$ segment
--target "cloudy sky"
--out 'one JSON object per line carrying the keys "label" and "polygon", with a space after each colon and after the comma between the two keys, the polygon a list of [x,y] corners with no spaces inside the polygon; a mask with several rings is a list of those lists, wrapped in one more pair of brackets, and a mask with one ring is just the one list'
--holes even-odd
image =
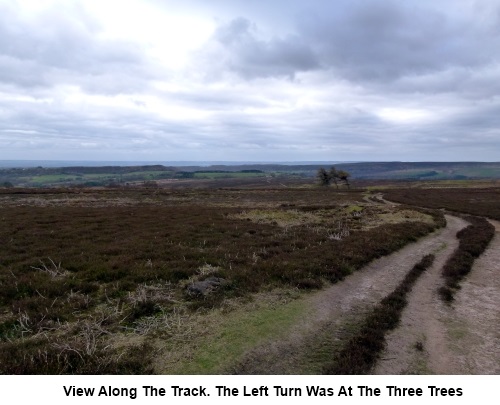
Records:
{"label": "cloudy sky", "polygon": [[267,0],[0,0],[0,159],[154,160],[291,161],[455,160],[500,161],[500,2],[496,0]]}

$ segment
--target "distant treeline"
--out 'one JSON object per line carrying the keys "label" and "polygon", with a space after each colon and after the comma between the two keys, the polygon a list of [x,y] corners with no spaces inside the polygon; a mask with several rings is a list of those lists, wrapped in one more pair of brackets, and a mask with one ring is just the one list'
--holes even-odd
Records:
{"label": "distant treeline", "polygon": [[[161,179],[179,179],[202,178],[208,177],[212,174],[219,174],[219,178],[238,177],[238,174],[245,175],[261,175],[266,173],[314,178],[321,165],[281,164],[271,164],[214,165],[210,166],[165,166],[157,164],[153,165],[119,166],[103,166],[99,167],[85,166],[63,167],[58,168],[50,167],[12,168],[0,169],[0,185],[4,183],[16,186],[77,185],[104,185],[110,182],[124,183],[144,180],[149,181]],[[362,162],[360,163],[335,163],[337,170],[350,173],[353,180],[369,179],[378,180],[444,180],[451,179],[455,180],[476,179],[500,179],[500,162]]]}
{"label": "distant treeline", "polygon": [[159,165],[148,165],[146,166],[106,166],[96,167],[78,166],[72,167],[50,168],[39,167],[31,168],[18,168],[0,169],[0,176],[7,176],[11,175],[20,176],[61,175],[59,174],[72,175],[99,174],[124,174],[142,171],[176,171],[176,168]]}
{"label": "distant treeline", "polygon": [[52,175],[61,175],[59,174],[72,175],[99,174],[124,174],[145,171],[156,171],[177,172],[181,173],[185,172],[200,173],[232,173],[236,172],[245,173],[264,173],[265,170],[250,168],[252,169],[242,169],[230,167],[226,167],[226,169],[216,169],[208,168],[201,170],[199,166],[191,167],[174,167],[158,165],[148,165],[144,166],[112,166],[92,167],[82,166],[55,168],[46,168],[42,167],[28,168],[16,168],[0,169],[0,176],[29,176]]}

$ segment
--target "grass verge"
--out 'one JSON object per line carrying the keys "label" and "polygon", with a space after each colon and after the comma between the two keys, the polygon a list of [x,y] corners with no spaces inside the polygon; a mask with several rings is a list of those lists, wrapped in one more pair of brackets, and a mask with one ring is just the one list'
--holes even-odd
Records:
{"label": "grass verge", "polygon": [[291,301],[283,303],[270,301],[268,303],[264,293],[258,302],[240,308],[227,313],[222,310],[216,310],[206,314],[203,323],[210,323],[211,327],[205,328],[200,324],[197,329],[204,329],[208,335],[201,337],[198,344],[192,350],[185,353],[185,358],[189,358],[189,361],[182,361],[173,367],[166,365],[165,371],[169,374],[213,374],[228,373],[237,360],[241,358],[246,351],[267,340],[272,340],[287,333],[292,326],[305,316],[308,309],[304,304],[302,300],[291,297]]}

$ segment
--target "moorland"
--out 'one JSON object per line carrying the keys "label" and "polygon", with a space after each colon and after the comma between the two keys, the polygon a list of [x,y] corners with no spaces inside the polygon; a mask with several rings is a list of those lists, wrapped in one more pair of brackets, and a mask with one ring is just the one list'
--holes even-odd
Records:
{"label": "moorland", "polygon": [[[211,374],[215,373],[302,374],[388,373],[385,359],[398,357],[399,373],[498,374],[499,341],[494,326],[498,317],[498,229],[500,188],[495,180],[462,179],[403,181],[352,179],[350,187],[318,186],[310,176],[272,173],[252,167],[230,170],[210,168],[213,177],[205,178],[197,170],[184,170],[184,178],[154,177],[179,173],[174,170],[141,169],[151,180],[132,178],[137,169],[121,171],[122,181],[94,188],[79,181],[67,187],[55,186],[47,173],[37,173],[50,187],[34,188],[12,182],[0,190],[0,374]],[[109,172],[109,168],[91,168],[96,176]],[[423,314],[420,321],[410,312],[420,310]],[[30,172],[31,183],[36,183],[36,175]],[[461,353],[462,344],[470,349]]]}

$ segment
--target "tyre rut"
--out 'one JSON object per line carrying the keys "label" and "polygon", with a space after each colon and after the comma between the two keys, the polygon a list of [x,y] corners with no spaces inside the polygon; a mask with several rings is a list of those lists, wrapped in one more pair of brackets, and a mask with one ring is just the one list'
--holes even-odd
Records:
{"label": "tyre rut", "polygon": [[458,244],[455,234],[468,223],[459,218],[446,215],[447,226],[387,256],[377,259],[340,282],[305,298],[304,303],[309,309],[308,315],[301,323],[294,326],[288,335],[280,340],[270,341],[249,351],[231,371],[235,373],[254,374],[316,374],[321,372],[323,364],[330,360],[329,355],[341,345],[368,311],[372,307],[397,286],[411,268],[426,254],[435,253],[437,262],[443,263]]}
{"label": "tyre rut", "polygon": [[409,302],[402,316],[400,327],[386,337],[387,347],[374,371],[376,374],[500,374],[500,311],[500,228],[500,222],[491,221],[496,228],[496,235],[484,253],[475,262],[471,272],[462,282],[462,287],[456,295],[452,305],[447,305],[440,300],[436,290],[442,283],[440,273],[443,262],[437,263],[423,275],[408,297]]}

